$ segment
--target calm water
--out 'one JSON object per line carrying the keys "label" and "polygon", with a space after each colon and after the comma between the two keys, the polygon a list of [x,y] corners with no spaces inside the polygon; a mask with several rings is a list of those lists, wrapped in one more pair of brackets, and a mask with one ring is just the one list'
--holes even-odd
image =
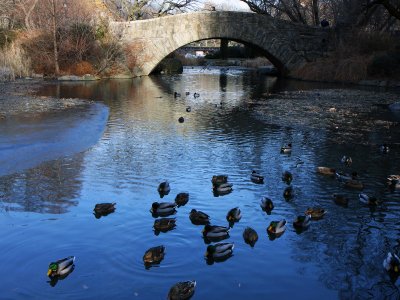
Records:
{"label": "calm water", "polygon": [[[170,287],[178,281],[195,279],[197,283],[194,299],[264,299],[268,298],[287,299],[377,299],[385,297],[399,298],[398,282],[391,280],[381,265],[387,253],[399,245],[400,192],[390,192],[385,185],[386,175],[400,173],[400,127],[396,118],[385,107],[374,104],[398,101],[396,92],[386,93],[376,90],[359,90],[343,87],[292,82],[281,82],[246,71],[187,69],[183,75],[90,83],[76,83],[45,87],[39,94],[90,99],[96,102],[67,113],[0,120],[0,157],[4,165],[0,178],[0,199],[1,299],[165,299]],[[192,207],[208,213],[215,225],[227,225],[226,212],[237,205],[244,216],[231,230],[229,241],[235,244],[234,255],[225,261],[208,265],[203,257],[207,246],[201,235],[202,226],[193,226],[188,217]],[[343,188],[337,180],[316,174],[315,166],[329,166],[348,172],[356,169],[365,185],[364,192],[376,195],[384,202],[374,211],[359,202],[358,191]],[[177,209],[175,230],[157,235],[153,231],[154,219],[149,211],[153,201],[173,202],[178,192],[187,192],[191,195],[188,204]],[[76,256],[75,270],[66,278],[51,286],[46,275],[48,263],[70,255]],[[307,231],[297,234],[291,225],[295,217],[316,204],[329,210],[324,219],[313,222]],[[211,189],[211,177],[216,174],[227,174],[234,188],[233,193],[215,198]],[[165,244],[166,256],[159,265],[146,270],[141,259],[147,248]],[[271,241],[265,232],[271,220],[288,220],[286,232],[279,238]],[[92,213],[95,203],[117,202],[116,212],[97,220]],[[293,173],[294,198],[287,202],[281,194],[287,185],[280,178],[285,169]],[[254,248],[244,243],[242,234],[247,225],[258,231],[259,239]],[[269,216],[258,206],[263,195],[274,200],[275,208]],[[332,202],[332,193],[343,193],[351,199],[347,209]],[[166,179],[170,182],[171,192],[161,200],[157,192],[157,185]],[[265,176],[265,183],[259,186],[249,180],[253,168]],[[292,155],[279,154],[280,146],[290,142],[294,145]],[[341,166],[340,158],[344,155],[353,156],[352,167]],[[379,144],[390,143],[391,151],[386,155],[379,153]],[[173,91],[181,92],[183,97],[173,98]],[[182,125],[177,121],[180,115],[186,119]],[[201,93],[194,99],[193,92]]]}

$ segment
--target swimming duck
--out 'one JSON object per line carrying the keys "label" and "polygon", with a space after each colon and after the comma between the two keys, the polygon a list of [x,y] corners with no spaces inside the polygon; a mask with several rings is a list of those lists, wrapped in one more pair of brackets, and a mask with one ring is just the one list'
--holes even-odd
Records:
{"label": "swimming duck", "polygon": [[380,146],[380,151],[383,153],[388,153],[390,151],[389,147],[386,143]]}
{"label": "swimming duck", "polygon": [[161,215],[165,216],[173,214],[177,211],[175,210],[176,206],[176,203],[164,202],[154,202],[150,211],[151,211],[153,215]]}
{"label": "swimming duck", "polygon": [[184,123],[184,118],[183,117],[179,117],[178,120],[179,123]]}
{"label": "swimming duck", "polygon": [[301,216],[297,216],[297,217],[293,223],[293,227],[296,229],[304,229],[308,228],[311,222],[311,215],[299,215]]}
{"label": "swimming duck", "polygon": [[196,92],[193,94],[194,98],[196,98],[200,97],[200,94]]}
{"label": "swimming duck", "polygon": [[388,183],[389,189],[393,190],[400,189],[400,181],[396,180],[392,179],[394,180],[389,180]]}
{"label": "swimming duck", "polygon": [[190,95],[190,92],[185,92],[186,97],[187,96]]}
{"label": "swimming duck", "polygon": [[360,192],[359,197],[360,202],[361,202],[369,206],[377,206],[379,201],[378,200],[376,197],[371,197],[366,194]]}
{"label": "swimming duck", "polygon": [[282,181],[288,184],[290,184],[293,178],[291,173],[289,171],[285,171],[282,175]]}
{"label": "swimming duck", "polygon": [[397,276],[400,274],[400,260],[398,256],[394,253],[389,252],[387,255],[387,256],[383,262],[383,267],[390,273]]}
{"label": "swimming duck", "polygon": [[96,204],[94,210],[94,214],[96,218],[100,218],[102,216],[106,216],[109,214],[114,212],[116,203],[98,203],[100,204]]}
{"label": "swimming duck", "polygon": [[350,166],[352,163],[352,158],[349,156],[344,155],[341,160],[341,162],[347,166]]}
{"label": "swimming duck", "polygon": [[287,200],[288,200],[292,199],[294,195],[293,194],[293,188],[290,186],[288,187],[284,190],[283,197]]}
{"label": "swimming duck", "polygon": [[171,230],[175,228],[176,224],[176,219],[172,218],[163,218],[159,219],[156,219],[153,226],[156,233],[156,234],[160,232],[166,232]]}
{"label": "swimming duck", "polygon": [[333,194],[334,201],[337,205],[346,206],[348,205],[349,199],[343,195],[339,194]]}
{"label": "swimming duck", "polygon": [[358,176],[358,173],[354,171],[350,174],[352,175],[340,172],[336,172],[335,174],[337,179],[342,182],[345,182],[349,180],[357,180]]}
{"label": "swimming duck", "polygon": [[168,299],[171,300],[177,300],[188,299],[192,297],[195,291],[196,283],[195,279],[191,281],[179,282],[172,286],[168,294]]}
{"label": "swimming duck", "polygon": [[336,170],[332,168],[326,167],[317,167],[317,173],[319,173],[325,175],[334,176],[336,174]]}
{"label": "swimming duck", "polygon": [[143,257],[143,261],[146,267],[148,267],[154,264],[159,264],[163,259],[165,255],[165,248],[162,244],[161,246],[152,247],[146,251]]}
{"label": "swimming duck", "polygon": [[229,194],[233,190],[232,188],[233,184],[227,183],[223,183],[218,186],[214,186],[213,190],[216,196],[220,195],[224,195]]}
{"label": "swimming duck", "polygon": [[206,251],[205,256],[207,259],[216,260],[227,258],[233,254],[234,244],[232,243],[216,243],[218,244],[208,246]]}
{"label": "swimming duck", "polygon": [[59,277],[63,277],[68,275],[68,274],[72,272],[75,266],[74,264],[75,258],[74,256],[70,256],[65,258],[55,261],[57,262],[51,262],[49,265],[47,275],[49,277],[52,279]]}
{"label": "swimming duck", "polygon": [[272,200],[266,197],[263,197],[261,200],[260,207],[261,205],[262,210],[266,211],[268,213],[269,211],[269,213],[273,210],[274,206]]}
{"label": "swimming duck", "polygon": [[252,247],[254,247],[254,246],[258,239],[258,235],[256,231],[253,229],[249,227],[246,227],[243,233],[243,237],[244,241]]}
{"label": "swimming duck", "polygon": [[362,182],[358,180],[357,180],[349,179],[351,180],[347,180],[344,182],[344,186],[348,188],[357,189],[362,190],[363,188],[364,187]]}
{"label": "swimming duck", "polygon": [[174,92],[174,98],[180,97],[182,95],[180,93],[176,92]]}
{"label": "swimming duck", "polygon": [[388,181],[400,181],[400,175],[389,175],[387,178]]}
{"label": "swimming duck", "polygon": [[169,194],[170,190],[170,186],[168,181],[164,181],[166,182],[161,182],[159,185],[157,190],[160,195],[160,198],[163,198],[164,196]]}
{"label": "swimming duck", "polygon": [[286,228],[285,223],[286,225],[286,221],[287,220],[283,219],[279,221],[271,221],[269,226],[267,229],[267,233],[271,236],[278,237],[282,235],[285,232]]}
{"label": "swimming duck", "polygon": [[177,194],[177,195],[175,199],[175,203],[179,206],[177,207],[183,206],[188,203],[189,198],[189,194],[187,193],[181,193]]}
{"label": "swimming duck", "polygon": [[221,240],[229,237],[229,227],[220,226],[210,225],[206,224],[202,232],[203,233],[203,237],[208,239],[211,240]]}
{"label": "swimming duck", "polygon": [[305,215],[311,215],[311,219],[313,220],[317,220],[322,219],[324,215],[325,215],[327,211],[325,209],[317,207],[311,207],[313,208],[309,208],[305,211]]}
{"label": "swimming duck", "polygon": [[194,225],[206,225],[210,223],[210,217],[206,214],[203,212],[195,210],[197,209],[192,209],[189,215],[189,217],[191,221]]}
{"label": "swimming duck", "polygon": [[240,209],[237,207],[230,209],[229,212],[227,214],[226,218],[229,223],[238,222],[241,218],[242,217]]}
{"label": "swimming duck", "polygon": [[186,108],[186,112],[191,112],[191,106],[187,106]]}
{"label": "swimming duck", "polygon": [[253,170],[251,174],[251,181],[258,184],[262,184],[264,181],[264,176],[261,175],[254,170]]}
{"label": "swimming duck", "polygon": [[215,175],[212,177],[212,181],[213,187],[219,186],[219,185],[227,183],[228,177],[227,175]]}
{"label": "swimming duck", "polygon": [[284,154],[288,154],[292,152],[292,144],[290,143],[287,145],[282,146],[280,152]]}

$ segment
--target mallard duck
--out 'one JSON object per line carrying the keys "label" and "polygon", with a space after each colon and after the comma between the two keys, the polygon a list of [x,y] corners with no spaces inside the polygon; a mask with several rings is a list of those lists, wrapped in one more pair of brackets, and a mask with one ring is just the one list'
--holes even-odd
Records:
{"label": "mallard duck", "polygon": [[383,262],[383,267],[390,273],[397,276],[400,274],[400,260],[398,256],[394,253],[389,252],[387,255],[387,256]]}
{"label": "mallard duck", "polygon": [[244,241],[252,247],[254,247],[254,246],[258,239],[258,235],[256,231],[253,229],[249,227],[246,227],[243,233],[243,237]]}
{"label": "mallard duck", "polygon": [[171,230],[175,228],[176,224],[176,219],[172,218],[160,218],[162,219],[157,219],[154,221],[154,225],[153,225],[155,232],[166,232]]}
{"label": "mallard duck", "polygon": [[278,237],[284,233],[286,229],[285,223],[286,225],[286,221],[287,220],[283,219],[279,221],[271,221],[269,226],[267,229],[267,233],[270,235]]}
{"label": "mallard duck", "polygon": [[292,144],[290,143],[287,145],[282,146],[280,152],[284,154],[288,154],[292,152]]}
{"label": "mallard duck", "polygon": [[294,195],[293,194],[293,188],[290,186],[288,187],[284,190],[283,197],[287,200],[288,200],[292,199]]}
{"label": "mallard duck", "polygon": [[378,200],[376,197],[371,197],[366,194],[360,192],[359,197],[360,202],[361,202],[369,206],[377,206],[379,201]]}
{"label": "mallard duck", "polygon": [[229,193],[232,192],[233,189],[232,188],[233,184],[227,183],[222,183],[224,184],[220,184],[220,185],[213,188],[214,193],[218,195],[224,195]]}
{"label": "mallard duck", "polygon": [[168,299],[171,300],[182,300],[191,298],[195,291],[196,283],[195,279],[191,281],[179,282],[172,286],[168,294]]}
{"label": "mallard duck", "polygon": [[50,263],[48,269],[47,276],[53,279],[54,278],[67,276],[68,274],[72,272],[75,266],[74,264],[75,258],[75,256],[70,256]]}
{"label": "mallard duck", "polygon": [[263,210],[267,212],[271,212],[273,210],[274,206],[272,200],[266,197],[263,197],[261,200],[261,201],[260,205]]}
{"label": "mallard duck", "polygon": [[237,207],[230,209],[229,212],[227,214],[226,218],[229,223],[238,222],[241,218],[242,217],[240,209]]}
{"label": "mallard duck", "polygon": [[390,151],[389,147],[386,143],[380,146],[380,151],[383,153],[388,153]]}
{"label": "mallard duck", "polygon": [[335,173],[337,180],[342,181],[340,182],[345,182],[349,180],[357,180],[358,176],[358,173],[355,171],[351,173],[351,175],[346,173],[338,172]]}
{"label": "mallard duck", "polygon": [[187,106],[186,108],[186,112],[191,112],[191,106]]}
{"label": "mallard duck", "polygon": [[187,193],[181,193],[177,194],[177,195],[175,199],[175,203],[179,206],[177,207],[183,206],[188,203],[189,198],[189,194]]}
{"label": "mallard duck", "polygon": [[93,210],[96,217],[96,218],[100,218],[101,216],[105,216],[115,211],[115,207],[116,203],[98,203],[100,204],[96,204],[94,210]]}
{"label": "mallard duck", "polygon": [[261,175],[254,170],[253,170],[251,174],[251,181],[258,184],[262,184],[264,181],[264,176]]}
{"label": "mallard duck", "polygon": [[212,183],[213,187],[216,187],[222,184],[223,184],[227,183],[228,177],[227,175],[214,175],[212,178]]}
{"label": "mallard duck", "polygon": [[358,180],[349,179],[351,180],[347,180],[344,182],[344,186],[348,188],[357,189],[362,190],[364,187],[362,182]]}
{"label": "mallard duck", "polygon": [[169,194],[170,190],[170,186],[168,181],[164,181],[166,182],[161,182],[159,185],[157,190],[160,195],[161,199],[164,196]]}
{"label": "mallard duck", "polygon": [[202,232],[203,233],[203,237],[208,239],[211,240],[219,240],[224,239],[229,237],[229,227],[219,226],[212,225],[206,224]]}
{"label": "mallard duck", "polygon": [[301,216],[297,216],[297,217],[293,223],[293,227],[296,229],[304,229],[308,228],[311,222],[311,215],[299,215]]}
{"label": "mallard duck", "polygon": [[309,208],[305,211],[305,215],[311,215],[311,219],[316,220],[322,219],[324,215],[325,215],[327,211],[325,209],[317,207],[311,207],[313,208]]}
{"label": "mallard duck", "polygon": [[192,209],[189,215],[189,217],[191,221],[194,225],[206,225],[210,223],[210,217],[206,214],[203,212],[195,210],[197,209]]}
{"label": "mallard duck", "polygon": [[285,171],[282,175],[282,181],[288,184],[290,184],[293,178],[292,174],[288,171]]}
{"label": "mallard duck", "polygon": [[325,175],[334,176],[336,174],[336,170],[332,168],[326,167],[317,167],[317,173]]}
{"label": "mallard duck", "polygon": [[177,92],[174,92],[174,97],[176,98],[181,96],[181,94]]}
{"label": "mallard duck", "polygon": [[398,181],[396,182],[400,181],[400,175],[389,175],[387,178],[388,181]]}
{"label": "mallard duck", "polygon": [[341,160],[341,162],[347,166],[350,166],[352,163],[352,158],[349,156],[344,155]]}
{"label": "mallard duck", "polygon": [[205,258],[215,260],[227,258],[233,254],[234,244],[232,243],[216,243],[218,244],[208,246],[205,255]]}
{"label": "mallard duck", "polygon": [[179,117],[178,120],[179,123],[184,123],[184,117]]}
{"label": "mallard duck", "polygon": [[200,97],[200,94],[196,92],[193,94],[194,98],[196,98]]}
{"label": "mallard duck", "polygon": [[333,194],[334,201],[337,205],[346,206],[348,205],[349,199],[343,195],[339,194]]}
{"label": "mallard duck", "polygon": [[162,245],[154,247],[153,247],[147,250],[144,255],[143,257],[143,261],[146,266],[149,266],[154,264],[158,264],[164,259],[165,253],[165,247]]}
{"label": "mallard duck", "polygon": [[173,214],[177,211],[175,210],[176,206],[176,203],[166,202],[154,202],[150,211],[151,211],[153,215],[163,215],[165,216]]}

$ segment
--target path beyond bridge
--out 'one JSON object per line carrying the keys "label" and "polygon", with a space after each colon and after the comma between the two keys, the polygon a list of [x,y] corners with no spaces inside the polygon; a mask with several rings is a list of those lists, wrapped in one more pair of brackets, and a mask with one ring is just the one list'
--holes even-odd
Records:
{"label": "path beyond bridge", "polygon": [[276,19],[268,16],[245,12],[211,11],[213,12],[200,12],[180,14],[152,19],[127,22],[111,22],[111,29],[120,39],[126,49],[132,49],[127,64],[134,76],[149,75],[164,57],[185,45],[196,41],[208,39],[227,39],[243,43],[259,49],[275,66],[281,74],[288,75],[294,70],[306,63],[326,55],[332,30],[315,27],[311,27],[304,25]]}

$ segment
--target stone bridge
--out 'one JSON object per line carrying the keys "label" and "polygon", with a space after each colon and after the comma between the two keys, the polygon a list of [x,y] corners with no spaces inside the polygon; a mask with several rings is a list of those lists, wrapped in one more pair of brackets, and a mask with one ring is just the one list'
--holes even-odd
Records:
{"label": "stone bridge", "polygon": [[281,74],[288,75],[294,70],[305,63],[326,55],[331,34],[330,29],[317,28],[275,19],[267,16],[253,13],[241,12],[214,11],[210,12],[200,12],[180,14],[153,19],[127,22],[113,22],[110,29],[120,38],[126,49],[131,49],[127,59],[128,67],[135,76],[149,75],[164,57],[181,47],[192,42],[208,39],[226,39],[236,41],[259,49],[275,66]]}

